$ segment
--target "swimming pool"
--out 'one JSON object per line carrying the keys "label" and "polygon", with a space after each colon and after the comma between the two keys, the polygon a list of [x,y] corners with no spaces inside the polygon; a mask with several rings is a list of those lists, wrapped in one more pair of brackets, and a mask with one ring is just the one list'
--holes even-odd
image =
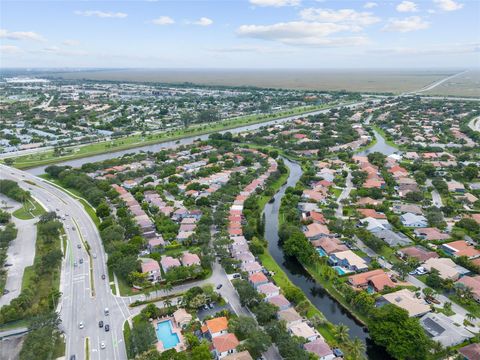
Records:
{"label": "swimming pool", "polygon": [[317,253],[322,257],[328,256],[327,255],[324,250],[320,248],[316,248]]}
{"label": "swimming pool", "polygon": [[339,266],[335,266],[333,267],[339,275],[344,275],[347,273]]}
{"label": "swimming pool", "polygon": [[156,331],[158,340],[162,342],[164,351],[170,349],[176,346],[180,342],[179,338],[177,334],[173,332],[171,320],[161,322],[157,323],[157,327]]}

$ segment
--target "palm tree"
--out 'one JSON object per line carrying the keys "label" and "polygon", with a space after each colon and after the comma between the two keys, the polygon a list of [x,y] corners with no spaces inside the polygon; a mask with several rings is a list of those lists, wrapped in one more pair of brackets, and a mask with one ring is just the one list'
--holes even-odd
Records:
{"label": "palm tree", "polygon": [[366,349],[365,345],[359,338],[355,338],[349,345],[350,353],[350,358],[353,360],[363,359],[364,358],[362,354],[366,351]]}
{"label": "palm tree", "polygon": [[164,284],[163,289],[165,292],[169,292],[172,291],[173,287],[172,283],[170,282],[168,282]]}
{"label": "palm tree", "polygon": [[346,325],[342,324],[338,324],[340,325],[335,326],[334,331],[334,335],[336,339],[339,343],[345,343],[348,341],[349,337],[349,329]]}
{"label": "palm tree", "polygon": [[326,320],[319,315],[317,314],[316,314],[309,319],[311,323],[312,323],[314,327],[317,327],[325,324],[326,322]]}
{"label": "palm tree", "polygon": [[164,303],[165,307],[170,308],[172,305],[172,301],[170,299],[166,299],[165,301],[164,299]]}
{"label": "palm tree", "polygon": [[448,311],[446,312],[451,312],[452,310],[452,303],[447,301],[447,302],[444,303],[444,310]]}
{"label": "palm tree", "polygon": [[468,321],[472,322],[477,318],[474,314],[470,313],[467,313],[466,316],[465,316]]}

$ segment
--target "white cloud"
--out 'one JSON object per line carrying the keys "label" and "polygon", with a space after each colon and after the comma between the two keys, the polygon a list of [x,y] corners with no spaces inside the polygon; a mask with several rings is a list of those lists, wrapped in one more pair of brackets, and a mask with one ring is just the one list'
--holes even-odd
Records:
{"label": "white cloud", "polygon": [[461,3],[456,2],[453,0],[433,0],[435,4],[436,3],[438,7],[438,8],[444,11],[454,11],[463,8],[463,4]]}
{"label": "white cloud", "polygon": [[175,20],[172,18],[168,16],[160,16],[160,17],[155,19],[150,22],[157,25],[170,25],[175,23]]}
{"label": "white cloud", "polygon": [[202,17],[198,20],[193,22],[192,24],[202,26],[208,26],[212,24],[213,24],[213,20],[210,19],[206,17]]}
{"label": "white cloud", "polygon": [[415,2],[409,1],[403,1],[395,7],[398,12],[414,12],[418,11],[417,5]]}
{"label": "white cloud", "polygon": [[62,45],[69,46],[76,46],[80,44],[81,43],[77,40],[71,39],[67,39],[62,42]]}
{"label": "white cloud", "polygon": [[89,10],[85,11],[75,11],[75,14],[81,16],[91,17],[108,18],[126,18],[128,15],[126,13],[118,12],[106,12],[95,10]]}
{"label": "white cloud", "polygon": [[317,8],[308,8],[301,11],[300,15],[302,19],[310,21],[316,21],[332,23],[337,23],[350,24],[358,27],[370,25],[379,22],[380,18],[376,17],[370,12],[358,12],[352,9],[342,9],[338,10]]}
{"label": "white cloud", "polygon": [[46,40],[43,36],[37,33],[30,31],[23,31],[11,32],[5,29],[0,29],[0,38],[3,38],[11,40],[26,40],[39,41],[41,42]]}
{"label": "white cloud", "polygon": [[351,31],[353,26],[343,24],[297,21],[293,22],[279,23],[268,25],[243,25],[238,28],[237,32],[240,36],[273,41],[277,41],[284,44],[296,46],[330,47],[337,46],[347,46],[362,45],[369,42],[364,36],[342,37],[328,37],[329,35],[345,31]]}
{"label": "white cloud", "polygon": [[425,21],[419,16],[412,16],[402,19],[390,19],[386,26],[383,29],[383,31],[398,32],[402,32],[402,33],[420,30],[429,28],[430,23]]}
{"label": "white cloud", "polygon": [[378,6],[379,5],[375,2],[369,2],[365,3],[363,7],[367,9],[371,9]]}
{"label": "white cloud", "polygon": [[249,0],[252,5],[264,7],[270,7],[268,6],[275,7],[292,6],[296,6],[300,5],[301,0]]}
{"label": "white cloud", "polygon": [[0,48],[0,52],[4,54],[17,54],[23,51],[18,47],[13,45],[1,45]]}

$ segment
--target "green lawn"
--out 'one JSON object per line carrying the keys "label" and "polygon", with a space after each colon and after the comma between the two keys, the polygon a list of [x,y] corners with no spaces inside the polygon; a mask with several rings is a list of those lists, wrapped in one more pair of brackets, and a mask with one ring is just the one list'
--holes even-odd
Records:
{"label": "green lawn", "polygon": [[450,294],[449,299],[453,302],[464,308],[465,310],[474,315],[478,318],[480,318],[480,305],[474,301],[473,300],[466,302],[464,301],[456,295],[451,295]]}
{"label": "green lawn", "polygon": [[323,266],[329,266],[327,265],[314,265],[310,264],[308,265],[304,265],[304,267],[307,271],[314,279],[320,285],[333,297],[346,309],[359,320],[365,324],[366,324],[368,319],[364,315],[360,314],[352,309],[345,299],[342,293],[341,293],[333,286],[333,282],[325,279],[321,274]]}
{"label": "green lawn", "polygon": [[68,148],[70,154],[56,156],[52,150],[22,156],[15,158],[14,166],[20,169],[28,168],[55,163],[62,161],[80,158],[108,152],[112,152],[168,141],[177,140],[186,137],[201,135],[235,128],[246,125],[270,121],[288,116],[297,115],[317,110],[326,109],[335,105],[335,103],[312,106],[306,106],[293,108],[286,111],[273,114],[258,114],[234,118],[225,120],[212,124],[200,124],[192,126],[186,129],[182,129],[157,132],[153,132],[145,136],[141,134],[132,134],[128,136],[108,141],[95,143]]}
{"label": "green lawn", "polygon": [[14,216],[19,219],[24,220],[29,220],[39,216],[45,213],[45,209],[36,201],[32,198],[25,201],[22,207],[13,212],[13,216]]}

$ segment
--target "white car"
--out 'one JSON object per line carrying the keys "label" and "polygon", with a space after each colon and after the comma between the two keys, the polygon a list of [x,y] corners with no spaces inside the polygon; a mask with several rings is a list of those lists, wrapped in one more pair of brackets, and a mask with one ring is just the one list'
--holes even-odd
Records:
{"label": "white car", "polygon": [[101,341],[100,346],[101,349],[105,349],[106,347],[105,342],[103,341]]}
{"label": "white car", "polygon": [[84,328],[84,324],[82,320],[79,324],[79,328],[82,329]]}

